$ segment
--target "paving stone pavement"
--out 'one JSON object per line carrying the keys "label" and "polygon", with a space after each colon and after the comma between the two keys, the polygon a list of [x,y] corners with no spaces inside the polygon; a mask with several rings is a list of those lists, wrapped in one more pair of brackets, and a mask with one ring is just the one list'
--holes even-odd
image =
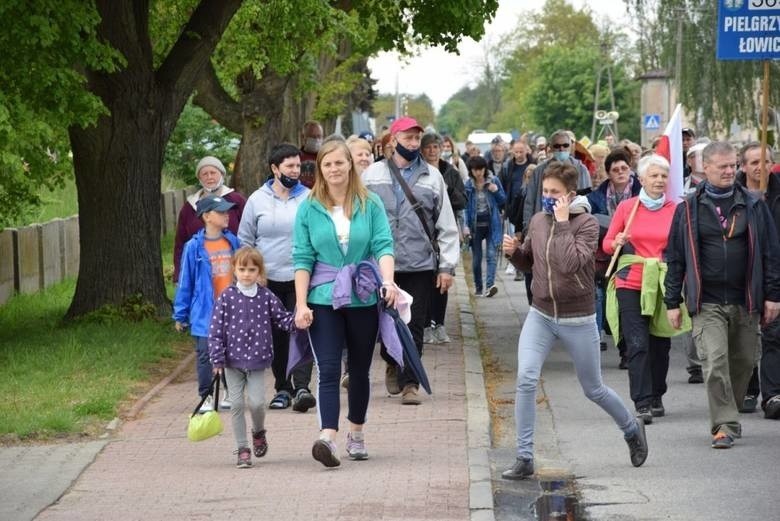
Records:
{"label": "paving stone pavement", "polygon": [[[291,410],[267,410],[266,425],[270,449],[264,459],[253,458],[254,468],[237,470],[229,411],[221,414],[225,429],[220,436],[195,444],[186,439],[187,416],[196,403],[194,370],[181,381],[167,386],[143,409],[138,418],[124,424],[64,495],[35,518],[41,520],[170,520],[174,519],[289,520],[469,520],[469,457],[467,449],[467,410],[463,352],[457,303],[451,300],[446,322],[451,344],[426,346],[423,359],[435,394],[425,397],[421,406],[401,406],[400,397],[388,397],[384,387],[384,364],[376,352],[371,372],[371,399],[365,431],[370,460],[353,462],[344,455],[346,391],[342,391],[342,425],[338,446],[342,460],[341,468],[327,469],[311,458],[311,445],[318,435],[317,412],[297,413]],[[273,379],[268,371],[266,399],[271,400]],[[17,503],[14,490],[4,489],[0,494],[9,494]],[[22,515],[5,518],[30,519]]]}

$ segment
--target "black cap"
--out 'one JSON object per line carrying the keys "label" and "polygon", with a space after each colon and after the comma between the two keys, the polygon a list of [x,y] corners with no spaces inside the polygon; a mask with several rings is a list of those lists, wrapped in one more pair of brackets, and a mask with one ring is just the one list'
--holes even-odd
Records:
{"label": "black cap", "polygon": [[687,134],[690,136],[695,138],[696,137],[696,133],[695,132],[692,128],[686,127],[687,128],[683,128],[681,132],[683,134]]}
{"label": "black cap", "polygon": [[202,214],[211,211],[226,212],[234,206],[235,204],[220,196],[213,195],[209,195],[197,201],[196,208],[196,212],[198,217],[202,216]]}

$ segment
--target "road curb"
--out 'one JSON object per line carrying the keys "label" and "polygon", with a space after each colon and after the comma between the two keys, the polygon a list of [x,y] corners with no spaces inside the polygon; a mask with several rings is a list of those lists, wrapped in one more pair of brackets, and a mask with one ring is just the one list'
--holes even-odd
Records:
{"label": "road curb", "polygon": [[[196,353],[192,352],[185,357],[173,371],[138,400],[134,404],[125,416],[125,420],[131,420],[136,418],[143,409],[157,394],[185,371],[194,361]],[[118,424],[115,428],[119,428]]]}
{"label": "road curb", "polygon": [[469,508],[471,521],[495,521],[494,504],[489,455],[490,443],[490,417],[485,387],[484,375],[474,314],[471,304],[465,279],[455,279],[456,297],[459,312],[464,360],[464,366],[467,406],[467,439],[469,474]]}

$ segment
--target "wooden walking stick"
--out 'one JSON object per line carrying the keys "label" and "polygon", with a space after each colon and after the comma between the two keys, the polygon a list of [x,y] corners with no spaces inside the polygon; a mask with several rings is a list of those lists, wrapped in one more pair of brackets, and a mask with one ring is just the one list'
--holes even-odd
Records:
{"label": "wooden walking stick", "polygon": [[[618,245],[613,254],[609,265],[604,276],[607,281],[614,267],[622,249],[622,245]],[[637,197],[634,205],[630,213],[623,232],[624,233],[628,234],[629,231],[640,204],[639,198]]]}

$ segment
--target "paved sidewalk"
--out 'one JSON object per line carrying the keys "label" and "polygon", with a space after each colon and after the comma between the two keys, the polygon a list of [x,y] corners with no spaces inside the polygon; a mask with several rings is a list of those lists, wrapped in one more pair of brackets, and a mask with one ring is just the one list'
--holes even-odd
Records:
{"label": "paved sidewalk", "polygon": [[[185,436],[187,415],[196,402],[194,374],[165,388],[141,413],[137,419],[126,423],[59,501],[43,511],[36,519],[49,520],[212,519],[293,520],[469,520],[469,478],[466,422],[467,414],[463,355],[457,303],[452,298],[446,324],[453,342],[445,345],[426,345],[424,360],[435,393],[418,406],[401,406],[399,397],[388,397],[384,387],[384,364],[376,353],[371,375],[372,393],[365,436],[371,459],[355,463],[344,455],[346,392],[342,391],[342,432],[337,443],[343,460],[340,468],[329,470],[311,458],[311,444],[319,436],[315,410],[302,414],[287,410],[268,410],[266,421],[270,449],[264,459],[254,459],[254,468],[243,470],[235,469],[234,444],[228,412],[222,414],[225,431],[219,436],[200,443],[189,442]],[[266,398],[270,400],[273,380],[268,371]]]}

